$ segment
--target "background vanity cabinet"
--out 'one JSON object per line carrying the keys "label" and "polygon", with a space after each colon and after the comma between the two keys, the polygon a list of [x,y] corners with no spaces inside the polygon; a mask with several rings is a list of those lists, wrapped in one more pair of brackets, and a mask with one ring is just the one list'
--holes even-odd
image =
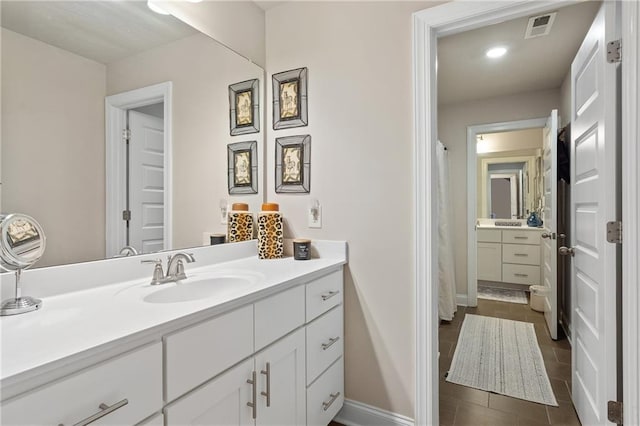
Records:
{"label": "background vanity cabinet", "polygon": [[540,230],[512,230],[490,229],[478,229],[477,258],[477,279],[480,280],[531,285],[539,285],[541,274],[541,261]]}
{"label": "background vanity cabinet", "polygon": [[125,425],[135,425],[162,409],[162,344],[157,342],[101,363],[29,392],[2,404],[1,423],[7,425],[74,425],[95,415],[101,416],[94,424]]}

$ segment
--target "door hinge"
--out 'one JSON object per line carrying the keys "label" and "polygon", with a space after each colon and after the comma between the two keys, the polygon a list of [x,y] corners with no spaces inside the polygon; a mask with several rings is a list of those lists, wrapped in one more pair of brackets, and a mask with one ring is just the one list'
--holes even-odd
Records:
{"label": "door hinge", "polygon": [[131,135],[131,130],[129,129],[123,129],[122,134],[123,141],[126,143],[130,141]]}
{"label": "door hinge", "polygon": [[608,401],[607,407],[608,419],[611,422],[619,425],[623,424],[623,403],[618,401]]}
{"label": "door hinge", "polygon": [[131,219],[131,211],[129,210],[124,210],[122,213],[122,219],[125,221],[130,221]]}
{"label": "door hinge", "polygon": [[618,244],[622,243],[622,221],[611,221],[607,223],[607,242],[611,243]]}
{"label": "door hinge", "polygon": [[607,61],[610,63],[617,63],[621,62],[621,42],[618,38],[618,40],[611,41],[607,43]]}

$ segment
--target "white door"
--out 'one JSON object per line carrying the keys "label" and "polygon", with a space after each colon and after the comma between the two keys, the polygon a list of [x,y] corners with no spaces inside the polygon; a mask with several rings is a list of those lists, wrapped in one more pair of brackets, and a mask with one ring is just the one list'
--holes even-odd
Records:
{"label": "white door", "polygon": [[618,144],[616,126],[616,69],[618,65],[606,63],[606,42],[615,39],[616,20],[615,15],[616,2],[604,2],[574,60],[571,69],[572,95],[571,163],[571,233],[571,248],[574,252],[571,263],[572,295],[572,395],[578,415],[583,425],[607,425],[607,400],[616,400],[617,347],[616,326],[616,254],[617,246],[606,241],[606,222],[617,220],[618,192],[616,173],[616,154]]}
{"label": "white door", "polygon": [[253,394],[252,384],[246,381],[251,380],[254,369],[253,357],[237,366],[165,409],[166,425],[179,425],[184,426],[189,425],[226,426],[230,425],[247,426],[254,424],[252,409],[246,403],[252,402]]}
{"label": "white door", "polygon": [[543,130],[543,196],[544,200],[543,217],[544,232],[542,236],[542,261],[543,277],[542,284],[546,289],[544,311],[545,319],[552,339],[557,339],[558,330],[557,284],[557,199],[558,163],[557,150],[558,116],[557,110],[553,110]]}
{"label": "white door", "polygon": [[289,426],[304,425],[306,421],[305,354],[305,329],[301,329],[267,348],[255,356],[255,367],[258,374],[258,414],[256,420],[256,426]]}
{"label": "white door", "polygon": [[131,212],[131,219],[129,223],[129,244],[142,253],[156,252],[164,249],[164,128],[163,119],[135,111],[129,111],[129,126],[131,133],[129,148],[129,208]]}

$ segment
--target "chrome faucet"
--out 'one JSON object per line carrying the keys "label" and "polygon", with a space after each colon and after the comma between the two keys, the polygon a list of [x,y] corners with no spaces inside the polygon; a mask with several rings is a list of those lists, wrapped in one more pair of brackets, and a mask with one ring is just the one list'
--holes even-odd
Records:
{"label": "chrome faucet", "polygon": [[151,263],[155,264],[153,276],[150,285],[156,285],[179,281],[187,278],[184,269],[183,258],[187,263],[191,263],[196,260],[192,254],[182,252],[178,252],[173,255],[168,256],[167,272],[166,275],[164,274],[161,259],[142,260],[141,263]]}

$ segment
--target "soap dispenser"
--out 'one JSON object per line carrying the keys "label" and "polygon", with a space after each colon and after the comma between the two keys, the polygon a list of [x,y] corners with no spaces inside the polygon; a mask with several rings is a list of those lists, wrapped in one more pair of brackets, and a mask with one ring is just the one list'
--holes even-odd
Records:
{"label": "soap dispenser", "polygon": [[254,231],[254,225],[253,216],[249,211],[249,206],[245,203],[234,203],[231,210],[228,215],[227,226],[227,239],[229,243],[234,242],[246,241],[253,239]]}
{"label": "soap dispenser", "polygon": [[260,259],[275,259],[283,257],[284,245],[283,219],[277,203],[262,203],[262,210],[258,215],[258,255]]}

